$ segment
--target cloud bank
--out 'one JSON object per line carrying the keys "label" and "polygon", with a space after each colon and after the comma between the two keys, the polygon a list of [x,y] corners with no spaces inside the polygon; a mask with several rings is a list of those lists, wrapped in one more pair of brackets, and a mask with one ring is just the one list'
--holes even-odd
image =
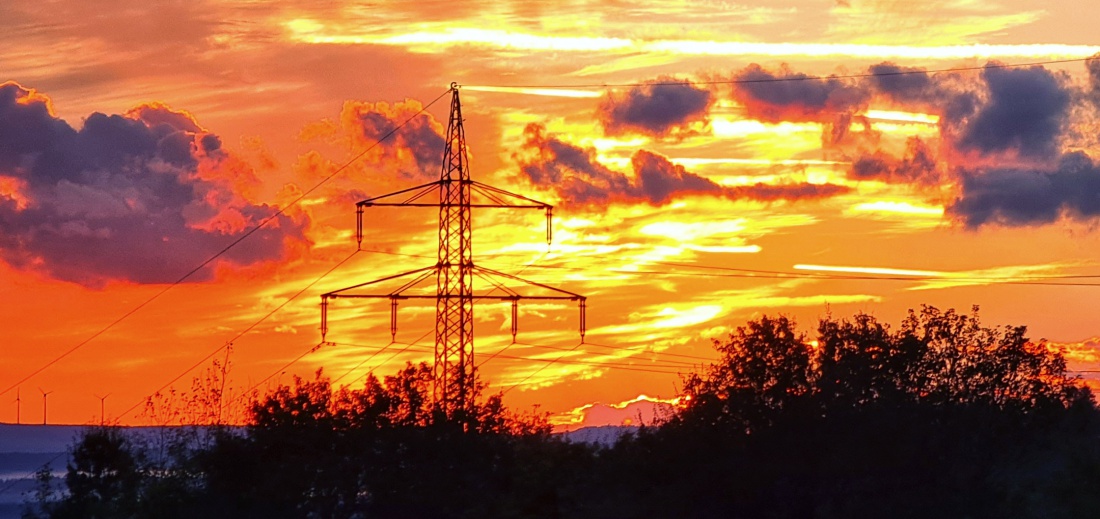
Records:
{"label": "cloud bank", "polygon": [[[251,203],[239,193],[238,187],[255,181],[249,168],[222,149],[219,137],[204,131],[190,115],[157,103],[144,105],[122,115],[90,114],[78,130],[54,115],[47,97],[11,82],[0,84],[0,258],[14,267],[42,272],[55,278],[95,287],[114,280],[148,283],[172,282],[203,262],[277,210],[269,205]],[[247,265],[286,258],[288,242],[304,240],[305,222],[282,215],[221,257],[226,264]],[[213,264],[191,278],[196,281],[211,278]]]}
{"label": "cloud bank", "polygon": [[694,123],[706,124],[709,110],[716,98],[709,90],[696,86],[686,80],[680,80],[667,76],[662,76],[621,93],[612,91],[607,93],[598,107],[597,114],[605,134],[614,136],[634,133],[655,137],[682,136],[692,133],[690,126]]}
{"label": "cloud bank", "polygon": [[638,150],[631,158],[631,175],[614,170],[597,161],[595,149],[580,147],[548,134],[544,126],[530,123],[523,132],[525,140],[516,158],[522,173],[536,185],[555,190],[564,203],[583,206],[641,202],[656,206],[664,205],[680,197],[698,195],[721,197],[733,200],[748,200],[770,202],[825,198],[848,192],[848,188],[840,185],[799,183],[785,184],[758,184],[746,186],[723,186],[707,178],[690,172],[661,155],[647,150]]}
{"label": "cloud bank", "polygon": [[[1074,105],[1074,100],[1087,100],[1093,118],[1100,107],[1100,64],[1086,62],[1088,77],[1084,84],[1074,84],[1066,74],[1039,66],[1007,67],[993,61],[978,72],[936,72],[884,62],[870,67],[865,75],[816,77],[782,68],[772,72],[755,63],[733,73],[732,99],[743,106],[746,117],[768,122],[818,122],[824,125],[822,141],[826,148],[840,152],[851,164],[846,176],[853,180],[875,180],[893,184],[910,184],[923,190],[933,187],[950,191],[945,214],[967,228],[975,229],[988,225],[1017,226],[1045,225],[1062,219],[1091,221],[1100,215],[1093,200],[1100,200],[1100,169],[1086,152],[1067,145],[1073,130],[1080,134],[1083,121],[1074,119],[1084,108]],[[910,136],[901,148],[882,139],[864,119],[862,133],[858,137],[848,130],[870,106],[938,116],[937,135],[929,137]]]}

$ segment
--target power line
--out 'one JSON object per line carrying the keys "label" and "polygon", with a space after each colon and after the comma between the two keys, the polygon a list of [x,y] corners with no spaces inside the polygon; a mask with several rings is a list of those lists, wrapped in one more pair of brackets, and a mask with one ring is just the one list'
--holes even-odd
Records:
{"label": "power line", "polygon": [[[653,367],[680,368],[683,367],[691,367],[699,365],[701,363],[680,360],[660,359],[640,357],[632,354],[626,357],[617,357],[612,359],[630,360],[657,361],[662,362],[667,364],[649,364]],[[559,351],[582,351],[596,355],[608,355],[584,350],[574,350],[567,348],[555,346],[534,344],[523,342],[515,342],[506,346],[506,348],[517,345],[526,347],[544,349]],[[645,354],[658,355],[658,352],[646,352],[621,348],[609,347],[615,351],[626,351],[639,354]],[[582,345],[593,346],[595,345],[586,341]],[[488,362],[488,360],[484,360],[478,367]]]}
{"label": "power line", "polygon": [[[1019,285],[1057,286],[1100,287],[1100,283],[1061,282],[1050,282],[1042,280],[1071,279],[1100,279],[1100,275],[1031,276],[999,277],[982,277],[978,276],[968,277],[934,276],[888,276],[854,275],[818,272],[789,272],[691,264],[658,261],[653,263],[659,265],[715,271],[722,271],[740,273],[719,275],[723,277],[758,277],[835,280],[872,280],[916,282],[923,281],[954,282],[984,282]],[[656,274],[675,274],[667,272],[652,272]]]}
{"label": "power line", "polygon": [[[581,365],[585,365],[613,369],[622,369],[671,374],[677,374],[681,371],[666,371],[670,369],[677,370],[687,367],[693,367],[691,363],[681,362],[674,364],[658,364],[654,365],[634,364],[628,364],[620,362],[597,360],[568,359],[559,362]],[[410,343],[395,342],[379,347],[343,342],[329,344],[348,346],[367,349],[377,349],[376,355],[396,345],[403,345],[406,347],[397,354],[405,351],[414,350],[420,352],[428,352],[432,350],[427,346],[417,346],[416,342]],[[497,358],[513,360],[522,360],[536,362],[546,362],[555,363],[560,361],[553,359],[541,359],[536,357],[517,355],[498,355]],[[524,346],[572,352],[577,348],[566,348],[526,343],[514,343]],[[364,363],[363,362],[350,369],[345,375],[358,369]],[[344,377],[333,380],[333,384]],[[578,343],[578,347],[588,343]],[[662,371],[658,368],[667,368]]]}
{"label": "power line", "polygon": [[[707,357],[683,354],[678,354],[665,351],[643,351],[639,353],[647,353],[655,355],[660,355],[691,359],[704,361],[707,362],[714,362],[716,359],[712,357]],[[639,351],[626,347],[620,347],[595,343],[586,340],[585,344],[619,351]]]}
{"label": "power line", "polygon": [[[270,311],[265,315],[241,331],[222,346],[215,349],[156,390],[152,394],[158,393],[203,364],[223,350],[228,348],[236,341],[265,321],[288,304],[297,298],[347,262],[360,251],[356,250],[349,255]],[[127,415],[144,403],[148,399],[142,399],[119,415],[121,417]]]}
{"label": "power line", "polygon": [[[38,471],[34,471],[26,474],[26,477],[22,478],[12,478],[9,483],[0,489],[0,496],[11,490],[15,486],[22,481],[34,478]],[[66,456],[70,453],[66,451],[57,454],[49,460],[42,464],[42,467],[48,467],[63,456]]]}
{"label": "power line", "polygon": [[246,398],[262,384],[278,374],[285,372],[286,369],[306,356],[317,351],[323,346],[328,344],[322,341],[308,349],[267,376],[252,385],[237,398],[237,400]]}
{"label": "power line", "polygon": [[[497,358],[538,362],[556,363],[558,362],[599,367],[605,367],[611,369],[624,369],[628,370],[670,374],[681,373],[677,371],[664,371],[646,368],[638,365],[592,360],[572,360],[542,359],[534,357],[513,355],[498,355]],[[416,347],[415,343],[393,342],[381,348],[380,352],[396,344],[406,345],[405,351]],[[657,365],[656,368],[678,369],[687,366],[671,365]],[[562,350],[562,348],[520,343],[515,343],[522,345]],[[344,343],[332,343],[365,348],[373,348],[369,346],[360,345],[343,342]],[[584,343],[579,343],[574,348],[566,350],[571,352]],[[427,351],[425,347],[421,347],[420,351]]]}
{"label": "power line", "polygon": [[677,374],[684,373],[676,366],[657,366],[671,369],[675,369],[676,371],[646,368],[641,366],[608,362],[583,360],[571,360],[560,357],[555,359],[543,359],[534,357],[501,355],[497,358],[515,360],[519,360],[535,362],[542,362],[550,364],[562,363],[592,367],[664,374]]}
{"label": "power line", "polygon": [[0,396],[4,395],[55,364],[114,327],[193,275],[204,268],[275,219],[284,214],[289,209],[296,206],[304,199],[372,150],[449,93],[449,89],[424,106],[414,114],[379,138],[372,144],[304,192],[292,201],[255,225],[238,238],[185,274],[101,329],[0,392]]}
{"label": "power line", "polygon": [[[635,360],[657,362],[661,362],[665,364],[658,364],[650,363],[646,365],[655,368],[662,368],[677,369],[697,366],[701,363],[676,360],[645,358],[632,355],[625,357],[613,357],[607,361],[601,360],[594,360],[590,362],[610,363],[619,360]],[[513,344],[527,347],[560,351],[570,351],[569,349],[562,347],[519,342]],[[586,353],[592,353],[596,355],[606,356],[609,354],[601,354],[583,350]],[[500,358],[516,358],[503,356]],[[586,342],[582,345],[592,345]],[[621,349],[615,349],[618,351],[625,351]],[[634,364],[629,364],[629,366],[634,366]]]}
{"label": "power line", "polygon": [[1092,57],[1042,61],[1015,64],[993,63],[982,66],[948,68],[942,69],[927,69],[903,70],[887,72],[818,76],[803,75],[782,77],[744,79],[691,81],[686,79],[682,81],[662,81],[625,83],[549,84],[497,85],[477,85],[498,88],[562,89],[617,88],[653,86],[682,86],[686,84],[705,85],[748,84],[827,80],[832,79],[854,79],[874,77],[881,77],[979,71],[990,69],[1004,69],[1086,62],[1100,59],[1100,57]]}
{"label": "power line", "polygon": [[[528,381],[552,365],[557,363],[594,365],[594,363],[587,363],[583,361],[577,361],[565,360],[565,357],[585,343],[578,343],[561,355],[553,359],[548,359],[526,358],[519,357],[519,359],[532,361],[545,362],[543,366],[532,372],[518,382],[507,387],[500,393],[503,395],[518,387],[523,385]],[[634,371],[667,374],[680,374],[680,371],[665,371],[639,368],[615,366],[614,369],[621,369],[629,371]],[[514,357],[501,355],[500,358],[518,358]],[[596,366],[599,367],[605,367],[612,370],[612,366]]]}
{"label": "power line", "polygon": [[[650,275],[681,277],[772,279],[852,280],[879,281],[988,283],[1019,285],[1087,287],[1100,287],[1100,283],[1065,282],[1047,281],[1053,280],[1088,279],[1100,279],[1100,274],[1037,276],[1033,275],[1013,276],[968,276],[964,277],[944,276],[899,276],[844,274],[821,272],[781,271],[654,261],[650,264],[710,271],[708,274],[649,269],[645,270],[635,269],[607,268],[603,271],[617,274]],[[531,268],[592,272],[594,269],[551,265],[532,265]],[[713,271],[726,272],[720,274]]]}
{"label": "power line", "polygon": [[[395,345],[404,345],[403,348],[395,352],[378,365],[381,366],[391,361],[398,356],[414,348],[415,344],[422,340],[433,332],[429,331],[424,334],[414,342],[405,344],[394,341],[381,348],[373,354],[360,362],[332,382],[334,384],[338,382],[353,372],[357,370],[365,364],[391,347]],[[368,375],[373,373],[374,369],[373,367],[368,371]],[[422,351],[434,351],[434,349],[429,350],[426,346]],[[347,342],[342,344],[349,345]]]}

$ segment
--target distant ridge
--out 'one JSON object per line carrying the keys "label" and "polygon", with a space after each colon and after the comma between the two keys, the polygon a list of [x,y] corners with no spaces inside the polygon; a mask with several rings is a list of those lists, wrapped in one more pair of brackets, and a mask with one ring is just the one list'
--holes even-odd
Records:
{"label": "distant ridge", "polygon": [[606,447],[612,446],[620,440],[624,436],[635,433],[639,430],[639,426],[627,426],[606,425],[602,426],[592,426],[584,427],[571,431],[559,433],[562,437],[568,441],[576,443],[585,443],[594,444]]}
{"label": "distant ridge", "polygon": [[54,425],[0,424],[0,453],[54,453],[65,452],[81,432],[89,426],[81,425]]}

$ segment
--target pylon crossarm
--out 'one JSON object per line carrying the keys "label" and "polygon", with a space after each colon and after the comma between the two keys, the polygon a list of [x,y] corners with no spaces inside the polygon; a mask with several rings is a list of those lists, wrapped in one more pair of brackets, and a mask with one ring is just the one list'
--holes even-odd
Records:
{"label": "pylon crossarm", "polygon": [[[471,180],[471,185],[472,191],[475,191],[492,200],[499,202],[502,205],[496,206],[502,208],[521,208],[544,209],[546,214],[547,222],[546,228],[547,244],[549,245],[552,241],[552,216],[553,206],[549,204],[529,198],[525,196]],[[527,204],[510,204],[504,201],[509,198],[519,200]]]}
{"label": "pylon crossarm", "polygon": [[405,291],[424,281],[436,273],[436,269],[434,266],[433,268],[426,270],[419,276],[389,293],[390,296],[396,296],[400,295]]}
{"label": "pylon crossarm", "polygon": [[[356,203],[357,207],[382,206],[401,206],[410,205],[429,193],[433,191],[441,185],[441,181],[437,180],[429,183],[383,195],[369,198]],[[378,202],[381,200],[402,195],[407,193],[415,193],[403,202]],[[436,206],[439,204],[430,204]]]}
{"label": "pylon crossarm", "polygon": [[[471,203],[464,205],[470,208],[488,208],[511,209],[545,209],[541,206],[529,205],[517,205],[489,203]],[[440,207],[439,202],[431,203],[426,202],[420,203],[416,202],[408,203],[381,203],[371,204],[368,206],[387,207]]]}
{"label": "pylon crossarm", "polygon": [[[428,278],[435,270],[436,266],[431,266],[394,275],[364,283],[359,284],[347,287],[323,294],[321,298],[338,298],[359,297],[348,294],[342,294],[346,291],[373,285],[415,274],[423,274],[418,279],[405,285],[401,290],[408,288],[418,282]],[[392,292],[381,297],[390,297],[398,292]]]}
{"label": "pylon crossarm", "polygon": [[[522,195],[508,191],[476,181],[471,180],[471,190],[479,193],[498,202],[503,207],[514,207],[519,208],[523,207],[540,208],[544,209],[553,207],[552,205],[526,197]],[[525,202],[530,205],[518,205],[505,203],[503,199],[513,199]]]}
{"label": "pylon crossarm", "polygon": [[[415,300],[420,299],[427,300],[472,298],[479,301],[489,300],[496,301],[531,300],[559,300],[572,301],[577,299],[572,296],[534,296],[512,295],[492,295],[486,294],[482,295],[474,294],[473,296],[447,295],[418,295],[420,294],[406,295],[370,294],[354,294],[352,295],[342,295],[337,297],[342,299],[378,299]],[[330,298],[338,298],[331,296],[327,296]]]}
{"label": "pylon crossarm", "polygon": [[500,290],[511,296],[518,296],[519,294],[491,277],[484,274],[476,270],[476,267],[472,274],[483,280],[494,286],[494,290]]}
{"label": "pylon crossarm", "polygon": [[[558,299],[582,300],[586,298],[578,294],[536,282],[524,279],[519,277],[483,267],[474,266],[474,272],[476,273],[502,277],[528,285],[541,288],[564,295],[553,298]],[[523,296],[524,298],[531,299],[535,297]]]}
{"label": "pylon crossarm", "polygon": [[490,269],[475,266],[473,271],[483,278],[487,274],[501,277],[526,284],[526,285],[538,287],[562,295],[540,296],[527,296],[517,295],[515,299],[512,299],[514,306],[518,299],[540,300],[562,300],[579,301],[579,331],[582,343],[587,332],[586,315],[586,297],[581,295],[539,283],[528,280],[512,275]]}

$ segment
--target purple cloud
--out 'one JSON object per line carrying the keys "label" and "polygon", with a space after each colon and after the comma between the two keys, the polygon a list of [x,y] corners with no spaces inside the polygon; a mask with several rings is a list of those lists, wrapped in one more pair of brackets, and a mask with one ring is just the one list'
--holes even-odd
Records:
{"label": "purple cloud", "polygon": [[632,133],[661,137],[683,133],[690,124],[696,122],[706,122],[709,108],[714,103],[714,96],[709,90],[695,86],[688,81],[662,76],[622,93],[609,92],[600,103],[597,114],[605,133],[609,135],[620,135]]}
{"label": "purple cloud", "polygon": [[[158,105],[143,106],[124,115],[91,114],[79,130],[54,116],[45,97],[11,82],[0,85],[0,175],[18,187],[18,193],[0,194],[0,259],[16,267],[40,271],[56,278],[95,287],[113,279],[152,284],[174,281],[245,233],[249,227],[276,212],[275,207],[251,204],[233,191],[231,175],[243,173],[230,164],[217,136],[204,132],[189,115]],[[242,265],[285,258],[287,241],[304,240],[303,228],[307,223],[283,215],[222,256],[225,262]],[[209,267],[192,278],[197,281],[213,276]]]}

